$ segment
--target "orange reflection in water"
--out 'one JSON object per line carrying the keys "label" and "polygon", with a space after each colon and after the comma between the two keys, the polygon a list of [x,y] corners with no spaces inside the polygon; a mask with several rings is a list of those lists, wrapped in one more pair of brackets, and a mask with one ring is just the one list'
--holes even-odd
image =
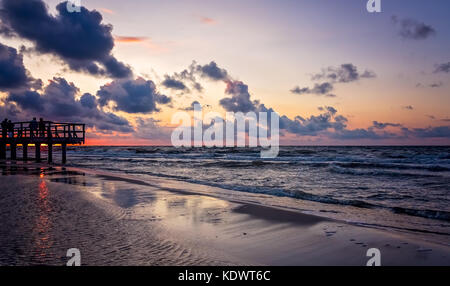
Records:
{"label": "orange reflection in water", "polygon": [[35,258],[40,262],[45,262],[45,257],[50,256],[49,249],[52,247],[53,243],[51,235],[51,230],[52,224],[50,214],[52,209],[49,200],[49,190],[46,182],[44,179],[44,174],[41,172],[40,177],[41,179],[39,183],[38,190],[38,198],[37,196],[38,203],[37,210],[38,212],[35,224],[34,231],[34,250]]}

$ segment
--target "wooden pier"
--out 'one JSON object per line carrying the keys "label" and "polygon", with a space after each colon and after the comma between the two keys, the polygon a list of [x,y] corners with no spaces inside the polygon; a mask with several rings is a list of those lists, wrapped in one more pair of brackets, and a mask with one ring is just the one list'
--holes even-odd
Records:
{"label": "wooden pier", "polygon": [[2,128],[2,131],[0,135],[0,159],[6,160],[7,158],[6,153],[8,144],[10,147],[10,160],[17,160],[17,146],[22,146],[23,161],[29,160],[28,155],[28,148],[31,144],[35,146],[35,154],[34,161],[41,162],[41,145],[47,145],[47,157],[48,163],[53,163],[53,146],[60,145],[62,150],[62,164],[66,163],[66,155],[67,145],[76,145],[85,143],[85,124],[71,123],[58,123],[47,121],[43,124],[28,122],[12,122],[13,128]]}

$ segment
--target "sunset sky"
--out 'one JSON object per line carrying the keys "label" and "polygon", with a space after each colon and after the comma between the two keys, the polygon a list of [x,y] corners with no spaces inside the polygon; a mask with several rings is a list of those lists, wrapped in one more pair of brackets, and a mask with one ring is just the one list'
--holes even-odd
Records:
{"label": "sunset sky", "polygon": [[446,0],[382,0],[382,13],[367,13],[365,0],[269,0],[199,0],[159,1],[137,0],[81,0],[81,12],[68,13],[65,3],[55,0],[0,0],[2,11],[0,15],[0,116],[20,120],[42,117],[49,120],[85,122],[89,125],[88,144],[117,145],[170,144],[171,116],[197,101],[208,111],[261,111],[272,108],[280,115],[281,143],[297,145],[424,144],[450,144],[450,2]]}

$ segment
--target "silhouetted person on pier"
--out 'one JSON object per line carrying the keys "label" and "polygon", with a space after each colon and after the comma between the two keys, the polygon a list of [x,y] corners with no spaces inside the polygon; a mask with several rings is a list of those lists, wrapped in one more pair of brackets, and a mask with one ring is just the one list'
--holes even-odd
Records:
{"label": "silhouetted person on pier", "polygon": [[7,137],[8,121],[6,117],[1,123],[2,133],[2,138],[7,138]]}
{"label": "silhouetted person on pier", "polygon": [[13,124],[11,120],[9,120],[7,125],[8,133],[8,137],[13,138],[14,136],[14,122]]}
{"label": "silhouetted person on pier", "polygon": [[45,137],[45,121],[44,123],[43,118],[40,118],[39,122],[38,126],[39,124],[39,132],[41,137]]}
{"label": "silhouetted person on pier", "polygon": [[35,116],[32,121],[31,121],[29,125],[30,131],[30,136],[33,137],[36,135],[37,135],[38,121],[37,123]]}

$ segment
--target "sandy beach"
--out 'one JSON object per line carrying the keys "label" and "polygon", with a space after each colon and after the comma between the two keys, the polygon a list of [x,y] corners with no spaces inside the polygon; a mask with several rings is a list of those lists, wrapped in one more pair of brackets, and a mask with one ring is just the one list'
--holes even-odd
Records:
{"label": "sandy beach", "polygon": [[450,245],[428,241],[402,232],[388,232],[380,229],[358,226],[340,221],[284,209],[226,199],[203,193],[204,186],[161,179],[149,180],[83,169],[55,167],[44,165],[16,163],[2,166],[0,201],[0,265],[65,265],[68,259],[65,254],[69,248],[78,248],[81,253],[81,265],[365,265],[369,258],[365,255],[369,248],[378,248],[381,252],[381,265],[450,265]]}

